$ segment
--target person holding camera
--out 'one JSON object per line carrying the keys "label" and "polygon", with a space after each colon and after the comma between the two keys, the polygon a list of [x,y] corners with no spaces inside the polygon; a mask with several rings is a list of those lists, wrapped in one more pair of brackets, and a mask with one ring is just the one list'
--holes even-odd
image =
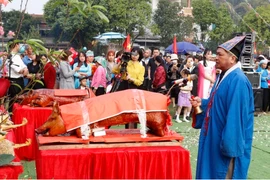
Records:
{"label": "person holding camera", "polygon": [[133,47],[130,54],[125,52],[122,56],[121,61],[113,68],[112,73],[116,74],[116,76],[120,76],[121,77],[121,81],[119,87],[115,90],[117,91],[129,89],[141,89],[144,79],[144,75],[145,71],[144,67],[140,64],[141,59],[143,58],[143,54],[141,49],[138,47]]}

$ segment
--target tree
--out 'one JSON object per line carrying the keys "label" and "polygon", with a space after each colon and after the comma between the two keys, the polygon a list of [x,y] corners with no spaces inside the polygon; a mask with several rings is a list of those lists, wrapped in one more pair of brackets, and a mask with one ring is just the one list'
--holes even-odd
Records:
{"label": "tree", "polygon": [[134,38],[133,34],[134,30],[139,31],[138,35],[142,35],[144,32],[144,28],[150,23],[151,19],[151,0],[95,0],[95,2],[104,6],[108,11],[105,13],[108,17],[110,21],[105,27],[105,30],[110,31],[115,31],[123,33],[129,33]]}
{"label": "tree", "polygon": [[216,48],[217,46],[217,45],[229,39],[232,35],[235,30],[234,26],[233,21],[225,5],[223,5],[217,9],[216,19],[213,22],[214,26],[213,30],[208,33],[211,41],[216,42]]}
{"label": "tree", "polygon": [[207,35],[208,34],[210,25],[214,24],[215,22],[217,13],[217,9],[212,1],[208,0],[195,0],[193,3],[193,14],[195,23],[200,27],[201,33],[201,38],[202,42],[205,42]]}
{"label": "tree", "polygon": [[185,17],[181,16],[179,12],[180,12],[181,9],[178,3],[172,3],[166,0],[160,0],[158,4],[157,10],[155,12],[153,19],[155,23],[152,27],[152,30],[155,30],[155,33],[161,36],[161,45],[166,46],[172,43],[173,39],[174,34],[175,35],[177,36],[177,40],[179,41],[183,40],[185,36],[189,36],[191,34],[193,25],[193,18],[191,17]]}
{"label": "tree", "polygon": [[[16,32],[17,27],[19,22],[22,15],[23,14],[19,11],[14,10],[7,12],[2,12],[2,18],[4,25],[5,34],[10,30],[14,32]],[[24,19],[22,23],[21,31],[19,32],[24,33],[29,33],[29,31],[31,26],[37,26],[38,21],[30,15],[28,14],[24,14]],[[19,37],[20,38],[22,38],[21,34]]]}
{"label": "tree", "polygon": [[37,39],[42,40],[42,39],[41,35],[39,31],[36,27],[31,25],[28,33],[24,32],[21,33],[22,38],[25,39]]}
{"label": "tree", "polygon": [[[241,29],[244,32],[250,32],[255,31],[258,36],[257,41],[259,41],[262,45],[263,43],[264,49],[267,45],[267,48],[270,44],[270,15],[269,13],[270,9],[270,5],[266,5],[268,6],[261,6],[256,8],[256,12],[259,14],[257,14],[253,11],[251,11],[245,15],[243,19],[244,19],[245,22],[242,22]],[[261,15],[262,19],[260,17]]]}
{"label": "tree", "polygon": [[83,2],[76,0],[67,0],[69,1],[61,0],[51,0],[44,6],[44,13],[46,21],[52,28],[52,33],[55,38],[59,41],[64,40],[72,42],[75,46],[80,47],[87,45],[90,40],[99,32],[99,28],[102,27],[103,22],[104,23],[109,21],[104,14],[100,10],[107,11],[104,7],[98,5],[94,5],[88,0]]}
{"label": "tree", "polygon": [[[151,11],[150,0],[93,0],[93,4],[97,4],[107,9],[107,11],[103,11],[105,16],[107,16],[109,20],[109,23],[105,23],[98,18],[98,13],[93,12],[93,14],[85,18],[79,13],[81,8],[77,8],[78,12],[77,14],[70,14],[71,9],[67,9],[69,7],[65,0],[50,0],[45,6],[44,10],[46,22],[52,27],[54,36],[59,38],[59,34],[63,29],[64,31],[62,38],[64,40],[70,40],[75,33],[80,29],[75,38],[76,44],[80,46],[87,43],[95,36],[99,33],[102,33],[108,31],[113,31],[129,33],[133,36],[133,31],[138,29],[139,33],[143,33],[144,27],[150,22],[151,16]],[[87,0],[82,1],[88,4],[89,0]]]}

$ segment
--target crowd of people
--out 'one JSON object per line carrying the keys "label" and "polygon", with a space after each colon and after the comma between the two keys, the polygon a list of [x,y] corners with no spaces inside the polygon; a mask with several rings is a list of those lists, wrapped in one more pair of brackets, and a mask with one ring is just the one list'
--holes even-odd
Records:
{"label": "crowd of people", "polygon": [[[129,54],[125,53],[121,50],[119,51],[109,50],[105,56],[94,56],[94,52],[90,50],[78,52],[76,56],[70,50],[63,50],[61,55],[56,56],[54,61],[49,60],[46,54],[36,55],[30,45],[25,45],[25,53],[19,54],[19,44],[10,44],[10,53],[12,60],[12,65],[9,66],[7,59],[9,54],[3,53],[1,57],[1,64],[6,61],[4,68],[2,68],[0,75],[9,78],[11,82],[16,82],[21,88],[12,86],[9,90],[10,98],[14,97],[22,89],[38,89],[42,88],[57,89],[80,89],[91,88],[96,95],[102,95],[109,92],[118,91],[132,88],[136,88],[165,94],[172,86],[175,80],[186,77],[191,74],[196,74],[199,78],[189,82],[183,87],[180,85],[171,89],[170,94],[172,105],[175,109],[175,122],[190,122],[191,105],[189,102],[190,96],[199,96],[200,98],[207,99],[216,80],[216,75],[220,73],[220,70],[215,68],[216,60],[216,56],[210,49],[205,49],[203,53],[194,55],[186,54],[183,59],[176,54],[167,53],[163,55],[158,48],[148,49],[142,49],[138,47],[134,47]],[[261,72],[261,87],[263,90],[263,113],[267,113],[270,102],[270,63],[265,56],[261,55],[254,59],[254,72]],[[180,121],[180,116],[183,108],[183,119]],[[122,58],[123,52],[125,57]]]}
{"label": "crowd of people", "polygon": [[[14,97],[26,87],[30,89],[48,88],[53,89],[84,89],[91,88],[97,96],[127,89],[140,89],[165,94],[169,93],[175,113],[174,119],[177,123],[188,122],[193,118],[192,126],[201,130],[196,178],[246,178],[250,160],[254,114],[254,103],[252,87],[250,82],[241,69],[240,57],[245,37],[239,36],[219,46],[215,56],[210,49],[205,49],[203,54],[186,54],[183,59],[176,54],[167,53],[163,56],[159,48],[145,49],[134,47],[128,52],[109,50],[106,56],[94,56],[94,52],[90,50],[79,52],[76,57],[70,50],[61,51],[61,55],[54,57],[55,61],[48,60],[47,54],[35,55],[31,46],[26,45],[24,54],[19,53],[20,44],[14,42],[9,45],[10,54],[2,54],[2,67],[1,76],[18,85],[10,87],[8,93],[12,103]],[[254,59],[255,64],[252,71],[260,73],[261,88],[263,89],[263,113],[269,112],[270,98],[270,62],[265,56],[261,55]],[[175,80],[188,77],[195,74],[198,78],[175,86]],[[202,107],[202,113],[197,114],[192,108]],[[136,128],[136,124],[129,123],[126,128]],[[179,118],[183,109],[183,119]]]}

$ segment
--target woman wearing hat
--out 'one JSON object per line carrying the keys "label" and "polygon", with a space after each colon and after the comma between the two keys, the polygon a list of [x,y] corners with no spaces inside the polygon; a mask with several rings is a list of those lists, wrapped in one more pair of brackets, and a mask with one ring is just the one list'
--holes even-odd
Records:
{"label": "woman wearing hat", "polygon": [[266,68],[267,68],[268,59],[264,59],[260,61],[259,66],[257,70],[257,72],[261,73],[261,89],[263,89],[263,107],[262,105],[263,114],[266,114],[268,103],[269,105],[269,97],[268,80],[268,72]]}
{"label": "woman wearing hat", "polygon": [[91,86],[96,96],[102,95],[105,94],[106,84],[106,71],[104,67],[102,65],[104,61],[106,61],[104,57],[100,56],[99,56],[95,58],[97,68],[94,75],[93,76]]}

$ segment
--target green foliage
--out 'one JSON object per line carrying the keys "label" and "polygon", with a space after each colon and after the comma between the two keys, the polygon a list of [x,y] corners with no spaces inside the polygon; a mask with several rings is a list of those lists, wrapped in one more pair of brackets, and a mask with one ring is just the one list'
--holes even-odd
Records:
{"label": "green foliage", "polygon": [[229,39],[235,31],[235,29],[233,25],[233,21],[228,11],[224,5],[223,5],[217,9],[216,19],[214,19],[213,23],[215,26],[215,28],[211,31],[209,32],[209,36],[211,40],[217,43],[216,45],[217,45]]}
{"label": "green foliage", "polygon": [[[5,35],[6,34],[7,34],[9,30],[16,32],[18,24],[22,15],[23,14],[19,11],[14,10],[7,12],[2,12],[2,20],[4,24]],[[37,20],[28,14],[25,14],[20,33],[24,33],[28,34],[31,28],[31,26],[36,26],[38,22]],[[19,36],[20,39],[23,36]]]}
{"label": "green foliage", "polygon": [[22,39],[38,39],[42,40],[42,38],[39,31],[35,26],[31,25],[30,28],[29,33],[23,32],[21,33]]}
{"label": "green foliage", "polygon": [[[94,1],[86,0],[82,1],[74,0],[70,0],[67,2],[64,0],[51,0],[44,6],[44,11],[46,22],[51,26],[54,37],[59,38],[59,34],[63,31],[63,36],[62,40],[68,40],[72,39],[73,35],[77,33],[74,39],[73,43],[79,47],[87,46],[88,42],[92,40],[92,37],[96,36],[98,33],[102,33],[107,31],[128,32],[133,36],[132,31],[137,29],[142,35],[145,26],[150,22],[151,16],[151,11],[150,0],[92,0]],[[90,12],[87,14],[86,12]]]}
{"label": "green foliage", "polygon": [[166,46],[167,46],[173,42],[173,36],[176,35],[177,37],[177,41],[181,41],[183,40],[185,36],[189,36],[192,31],[193,24],[193,18],[191,17],[184,17],[179,15],[179,13],[181,9],[178,3],[172,3],[166,0],[160,0],[158,4],[157,10],[155,12],[153,19],[155,23],[156,24],[153,24],[151,28],[155,34],[159,34],[161,37],[160,42],[161,40],[161,45]]}
{"label": "green foliage", "polygon": [[215,23],[216,21],[217,9],[213,3],[209,0],[195,0],[193,3],[193,13],[194,19],[196,24],[198,24],[200,28],[202,33],[201,36],[202,41],[204,42],[208,33],[209,29],[208,29],[210,25]]}
{"label": "green foliage", "polygon": [[122,32],[128,33],[132,36],[133,36],[132,31],[137,30],[138,30],[140,34],[143,34],[144,28],[144,27],[148,25],[151,19],[151,13],[152,13],[151,9],[150,0],[95,0],[95,2],[105,7],[107,10],[106,14],[110,21],[105,27],[105,31],[114,31],[124,33]]}
{"label": "green foliage", "polygon": [[250,27],[254,30],[261,39],[258,39],[257,37],[257,41],[261,41],[260,43],[264,44],[264,46],[269,46],[270,44],[270,15],[269,13],[270,9],[270,5],[266,5],[268,6],[261,6],[257,8],[256,9],[256,10],[259,14],[266,22],[265,22],[257,15],[256,15],[254,11],[251,11],[245,15],[243,19],[247,23],[249,27],[247,27],[247,25],[243,23],[242,22],[241,29],[242,31],[247,32],[251,32]]}
{"label": "green foliage", "polygon": [[60,41],[64,40],[69,41],[73,41],[73,44],[80,47],[87,46],[88,42],[99,32],[101,27],[103,27],[104,22],[107,22],[106,16],[99,10],[106,10],[102,6],[94,5],[89,1],[84,3],[76,0],[70,0],[67,2],[64,0],[51,0],[45,4],[44,9],[44,16],[47,22],[52,28],[52,34],[56,40]]}
{"label": "green foliage", "polygon": [[[215,50],[218,45],[227,40],[231,38],[233,33],[238,31],[237,30],[237,26],[235,25],[230,13],[228,6],[225,4],[220,3],[219,6],[215,6],[215,5],[212,1],[208,0],[201,0],[203,1],[196,0],[193,4],[193,11],[194,17],[196,24],[198,24],[201,30],[201,40],[205,45],[207,47],[211,49]],[[207,39],[205,38],[210,37]]]}

